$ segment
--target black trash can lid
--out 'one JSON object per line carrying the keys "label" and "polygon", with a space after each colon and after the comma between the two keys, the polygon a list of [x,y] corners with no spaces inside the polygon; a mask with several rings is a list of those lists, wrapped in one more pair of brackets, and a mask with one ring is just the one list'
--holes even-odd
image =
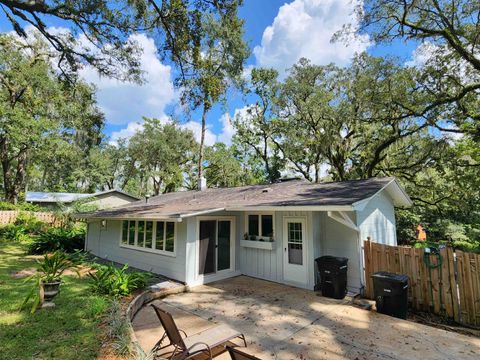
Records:
{"label": "black trash can lid", "polygon": [[348,262],[348,258],[344,257],[339,257],[327,255],[326,256],[322,256],[318,258],[315,259],[316,262],[327,263],[343,263],[341,264]]}
{"label": "black trash can lid", "polygon": [[381,271],[383,272],[377,272],[371,275],[372,278],[387,280],[389,280],[395,282],[404,283],[408,283],[408,276],[403,274],[398,274],[387,272]]}

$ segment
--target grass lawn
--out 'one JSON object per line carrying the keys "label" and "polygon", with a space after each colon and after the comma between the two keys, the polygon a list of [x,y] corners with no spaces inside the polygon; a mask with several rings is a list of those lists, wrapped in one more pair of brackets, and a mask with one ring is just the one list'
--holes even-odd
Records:
{"label": "grass lawn", "polygon": [[19,308],[31,285],[25,283],[25,279],[15,279],[10,276],[12,272],[35,266],[34,257],[25,255],[21,245],[13,243],[6,243],[0,239],[0,359],[93,359],[98,356],[101,345],[101,338],[100,317],[107,307],[107,299],[90,293],[87,279],[80,279],[75,276],[65,276],[59,295],[54,300],[57,306],[51,309],[42,309],[31,315],[28,307],[20,312]]}

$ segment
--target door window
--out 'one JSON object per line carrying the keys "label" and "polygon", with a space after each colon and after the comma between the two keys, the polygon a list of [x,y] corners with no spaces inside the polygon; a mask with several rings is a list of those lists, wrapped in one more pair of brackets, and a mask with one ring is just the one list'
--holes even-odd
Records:
{"label": "door window", "polygon": [[288,222],[288,261],[290,264],[303,265],[303,231],[301,222]]}

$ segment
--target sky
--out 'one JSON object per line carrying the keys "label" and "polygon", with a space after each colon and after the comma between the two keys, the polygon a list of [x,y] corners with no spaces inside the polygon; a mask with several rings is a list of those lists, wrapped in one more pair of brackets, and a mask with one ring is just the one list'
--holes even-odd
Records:
{"label": "sky", "polygon": [[[341,42],[331,43],[331,36],[346,23],[357,24],[352,11],[357,0],[294,0],[290,2],[273,0],[244,0],[244,4],[238,13],[245,21],[245,39],[251,47],[251,56],[247,59],[246,73],[253,67],[273,67],[282,74],[302,57],[306,57],[316,64],[323,65],[334,63],[338,65],[348,65],[355,53],[364,51],[377,56],[394,56],[406,61],[412,61],[416,46],[400,42],[387,45],[373,43],[367,35],[359,39],[352,39],[347,43]],[[88,67],[81,70],[81,75],[86,81],[94,83],[98,89],[97,96],[98,103],[106,118],[105,133],[111,142],[121,137],[128,137],[141,128],[142,117],[151,117],[167,121],[169,114],[177,114],[182,111],[178,103],[178,93],[174,88],[172,81],[172,68],[160,60],[154,40],[143,34],[134,34],[134,38],[143,48],[141,63],[147,82],[142,85],[121,82],[105,78],[99,78],[94,69]],[[237,113],[241,113],[248,104],[248,98],[235,91],[230,91],[226,106],[217,105],[210,112],[207,119],[206,145],[212,145],[218,141],[229,143],[235,132],[229,120]],[[195,112],[181,125],[192,130],[198,139],[200,135],[200,114]],[[12,30],[5,18],[0,17],[0,32]]]}

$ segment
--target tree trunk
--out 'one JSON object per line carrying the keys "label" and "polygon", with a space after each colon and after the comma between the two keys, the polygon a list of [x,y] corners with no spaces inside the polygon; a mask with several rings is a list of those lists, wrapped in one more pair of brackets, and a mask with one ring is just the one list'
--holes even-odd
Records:
{"label": "tree trunk", "polygon": [[18,202],[20,193],[25,190],[26,184],[27,153],[27,149],[23,148],[17,156],[17,165],[15,175],[12,173],[11,164],[7,161],[4,166],[3,160],[2,163],[4,176],[5,192],[5,200],[10,203],[17,204]]}
{"label": "tree trunk", "polygon": [[206,117],[209,110],[209,107],[205,104],[204,103],[203,109],[201,127],[201,135],[199,152],[198,169],[198,179],[199,183],[202,178],[203,174],[203,168],[204,148],[204,144],[206,128]]}

